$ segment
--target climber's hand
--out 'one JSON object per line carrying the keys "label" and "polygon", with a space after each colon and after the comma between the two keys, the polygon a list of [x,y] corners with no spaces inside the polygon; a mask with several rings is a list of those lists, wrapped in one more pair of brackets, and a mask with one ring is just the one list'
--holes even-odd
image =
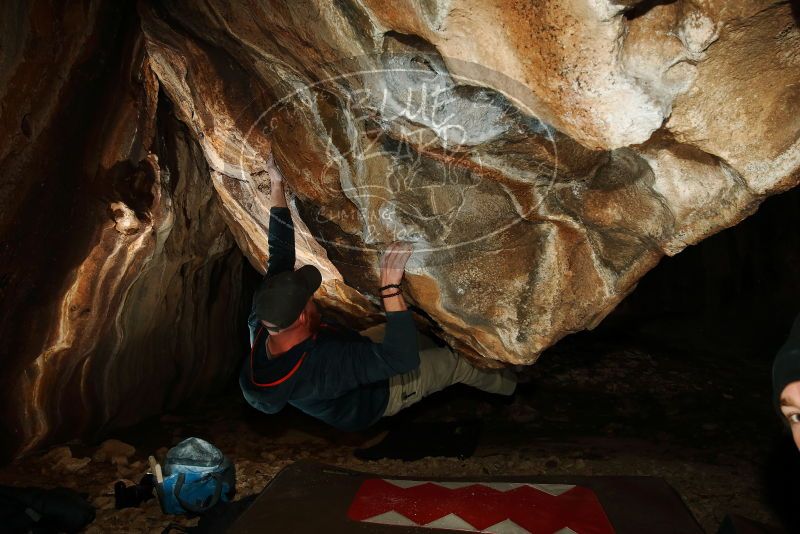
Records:
{"label": "climber's hand", "polygon": [[267,136],[270,141],[270,148],[266,160],[266,168],[271,177],[277,176],[280,180],[282,177],[279,172],[271,172],[277,170],[277,166],[274,159],[274,143],[273,134],[279,124],[279,118],[274,116],[270,119]]}
{"label": "climber's hand", "polygon": [[275,162],[272,150],[271,151],[267,158],[267,171],[270,178],[270,198],[272,201],[274,207],[287,207],[286,196],[284,185],[284,178],[282,173]]}
{"label": "climber's hand", "polygon": [[413,245],[407,242],[397,241],[390,244],[385,251],[381,259],[380,266],[380,270],[381,286],[393,284],[399,284],[403,277],[406,264],[413,251]]}

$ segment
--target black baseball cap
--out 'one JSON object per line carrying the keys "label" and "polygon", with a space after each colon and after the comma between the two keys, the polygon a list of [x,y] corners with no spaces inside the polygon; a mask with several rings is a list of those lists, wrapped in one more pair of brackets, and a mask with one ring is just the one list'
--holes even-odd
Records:
{"label": "black baseball cap", "polygon": [[306,265],[294,271],[285,271],[265,279],[258,288],[254,296],[254,309],[259,320],[266,321],[283,329],[294,323],[315,291],[319,288],[322,278],[318,269],[312,265]]}

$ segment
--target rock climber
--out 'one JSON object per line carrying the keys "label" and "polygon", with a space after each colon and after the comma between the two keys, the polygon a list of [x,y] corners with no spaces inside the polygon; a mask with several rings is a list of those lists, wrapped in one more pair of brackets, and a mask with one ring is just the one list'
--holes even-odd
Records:
{"label": "rock climber", "polygon": [[773,398],[775,405],[791,432],[796,445],[800,450],[800,314],[795,320],[787,340],[777,353],[773,366]]}
{"label": "rock climber", "polygon": [[270,155],[267,167],[270,178],[273,206],[270,210],[268,238],[269,255],[267,273],[254,295],[249,321],[251,348],[241,370],[239,382],[245,398],[254,408],[269,414],[278,413],[287,403],[341,430],[358,431],[417,402],[428,395],[456,383],[463,383],[491,393],[512,395],[516,387],[516,375],[510,370],[484,370],[475,367],[447,347],[439,347],[429,338],[418,333],[402,294],[402,282],[406,264],[413,251],[409,243],[395,242],[388,246],[380,261],[380,295],[386,315],[385,327],[369,329],[370,338],[348,328],[325,320],[312,296],[321,284],[321,274],[315,266],[305,265],[295,270],[294,226],[285,196],[282,173]]}

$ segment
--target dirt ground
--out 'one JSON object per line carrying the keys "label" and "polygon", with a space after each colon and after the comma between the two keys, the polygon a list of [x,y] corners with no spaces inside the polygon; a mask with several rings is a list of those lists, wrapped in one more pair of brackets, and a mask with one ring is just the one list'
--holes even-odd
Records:
{"label": "dirt ground", "polygon": [[[769,401],[769,363],[749,360],[727,361],[694,355],[666,354],[594,339],[588,344],[578,336],[548,352],[526,375],[530,382],[520,387],[512,402],[504,402],[460,385],[434,396],[368,432],[356,434],[339,433],[291,409],[271,417],[251,410],[235,391],[191,413],[170,414],[111,436],[135,447],[135,453],[128,459],[94,459],[99,445],[72,444],[26,457],[0,470],[0,484],[70,487],[86,493],[97,508],[97,518],[85,532],[161,532],[170,522],[191,526],[198,521],[163,515],[154,499],[138,508],[114,510],[113,487],[115,480],[137,481],[147,470],[147,455],[163,457],[168,447],[189,436],[199,436],[219,446],[236,464],[238,498],[259,492],[281,468],[298,459],[311,459],[343,467],[386,474],[428,477],[443,476],[551,474],[598,475],[650,475],[664,478],[676,489],[706,532],[715,532],[726,513],[731,512],[776,526],[783,519],[780,500],[786,480],[782,451],[790,438],[782,435]],[[353,457],[353,450],[379,440],[389,428],[401,422],[459,421],[480,419],[482,429],[475,454],[468,459],[430,458],[409,462],[395,460],[363,461]]]}

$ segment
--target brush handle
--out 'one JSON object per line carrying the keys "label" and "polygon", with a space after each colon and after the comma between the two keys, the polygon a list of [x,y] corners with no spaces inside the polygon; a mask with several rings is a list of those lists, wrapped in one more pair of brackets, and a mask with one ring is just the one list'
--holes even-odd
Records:
{"label": "brush handle", "polygon": [[161,466],[156,462],[155,457],[151,455],[148,459],[152,473],[155,477],[157,483],[162,484],[163,482],[163,476]]}

